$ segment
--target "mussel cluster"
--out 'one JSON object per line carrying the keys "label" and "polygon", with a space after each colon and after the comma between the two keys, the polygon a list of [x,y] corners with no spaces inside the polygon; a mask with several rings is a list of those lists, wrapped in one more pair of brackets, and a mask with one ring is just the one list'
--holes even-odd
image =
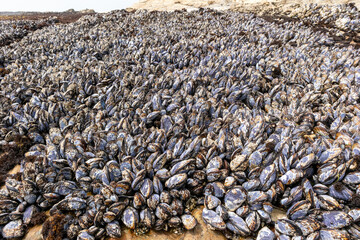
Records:
{"label": "mussel cluster", "polygon": [[[12,143],[15,136],[26,136],[33,142],[21,164],[21,177],[7,177],[5,188],[0,190],[0,221],[3,238],[23,237],[28,224],[36,213],[49,210],[51,216],[63,215],[65,220],[59,239],[101,239],[107,237],[120,238],[122,225],[141,233],[148,230],[193,229],[197,223],[191,212],[196,205],[204,205],[202,219],[212,229],[222,231],[226,237],[248,236],[260,239],[360,239],[360,50],[351,45],[345,47],[337,42],[327,33],[305,25],[300,21],[273,23],[253,14],[200,9],[196,11],[150,12],[142,10],[133,12],[123,10],[83,17],[76,22],[65,25],[52,25],[25,36],[20,42],[0,49],[9,73],[0,80],[0,145]],[[274,207],[286,210],[286,217],[275,220],[272,214]]]}
{"label": "mussel cluster", "polygon": [[342,31],[351,31],[360,32],[360,13],[356,7],[352,4],[326,5],[311,4],[296,8],[291,12],[290,16],[294,17],[298,17],[304,22],[313,26],[320,25],[326,25],[331,28],[336,28]]}
{"label": "mussel cluster", "polygon": [[[25,36],[31,32],[48,25],[54,23],[54,19],[50,18],[49,19],[41,20],[6,20],[0,21],[0,47],[11,44],[15,41],[22,39]],[[0,66],[1,64],[1,58],[0,60]]]}

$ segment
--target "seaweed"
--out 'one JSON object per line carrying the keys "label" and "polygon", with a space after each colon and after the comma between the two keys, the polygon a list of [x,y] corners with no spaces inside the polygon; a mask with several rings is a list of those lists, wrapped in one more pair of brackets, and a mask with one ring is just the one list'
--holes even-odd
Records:
{"label": "seaweed", "polygon": [[349,205],[355,207],[360,207],[360,195],[356,194],[354,194],[351,200]]}
{"label": "seaweed", "polygon": [[[9,175],[8,172],[18,164],[19,164],[24,157],[25,152],[29,149],[31,145],[31,141],[28,137],[17,135],[12,138],[12,140],[16,143],[14,144],[8,144],[1,146],[0,153],[0,186],[4,184],[6,179]],[[16,174],[11,177],[18,178],[20,178],[19,177],[18,173],[16,176]]]}
{"label": "seaweed", "polygon": [[42,224],[46,221],[47,217],[46,213],[44,212],[36,212],[32,217],[29,224],[28,223],[28,227],[30,227]]}
{"label": "seaweed", "polygon": [[57,215],[51,216],[44,222],[43,227],[41,233],[43,237],[44,240],[60,240],[64,238],[64,224],[66,223],[65,219],[65,215],[59,214],[55,214]]}
{"label": "seaweed", "polygon": [[5,75],[10,73],[10,71],[9,70],[4,68],[0,68],[0,77],[4,77]]}

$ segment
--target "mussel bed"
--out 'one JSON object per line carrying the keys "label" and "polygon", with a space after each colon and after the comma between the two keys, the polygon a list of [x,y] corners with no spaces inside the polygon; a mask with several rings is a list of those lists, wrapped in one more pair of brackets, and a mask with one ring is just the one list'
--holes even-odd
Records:
{"label": "mussel bed", "polygon": [[[89,239],[120,238],[123,225],[141,234],[149,230],[194,229],[198,223],[190,212],[198,205],[204,205],[202,218],[209,228],[223,232],[226,238],[251,237],[259,240],[286,239],[360,239],[360,52],[358,44],[360,14],[353,4],[331,6],[310,5],[294,17],[276,20],[250,13],[204,9],[167,12],[138,10],[131,12],[122,10],[82,17],[77,22],[66,24],[49,24],[35,31],[21,35],[21,40],[0,47],[0,58],[4,73],[0,77],[0,150],[12,149],[5,162],[15,156],[21,167],[20,174],[8,175],[0,192],[0,228],[3,238],[22,238],[30,225],[41,223],[47,210],[51,216],[44,224],[43,239]],[[273,221],[272,216],[273,207],[285,209],[287,217]],[[345,45],[338,38],[347,40]]]}

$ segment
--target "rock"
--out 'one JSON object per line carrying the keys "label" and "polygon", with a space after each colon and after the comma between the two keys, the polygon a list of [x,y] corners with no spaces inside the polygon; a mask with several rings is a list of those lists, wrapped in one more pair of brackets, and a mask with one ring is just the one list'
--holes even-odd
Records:
{"label": "rock", "polygon": [[25,236],[24,239],[25,240],[42,240],[42,235],[41,233],[42,229],[42,225],[39,225],[32,227]]}
{"label": "rock", "polygon": [[92,9],[83,9],[85,10],[81,10],[80,13],[85,14],[92,14],[97,13]]}

